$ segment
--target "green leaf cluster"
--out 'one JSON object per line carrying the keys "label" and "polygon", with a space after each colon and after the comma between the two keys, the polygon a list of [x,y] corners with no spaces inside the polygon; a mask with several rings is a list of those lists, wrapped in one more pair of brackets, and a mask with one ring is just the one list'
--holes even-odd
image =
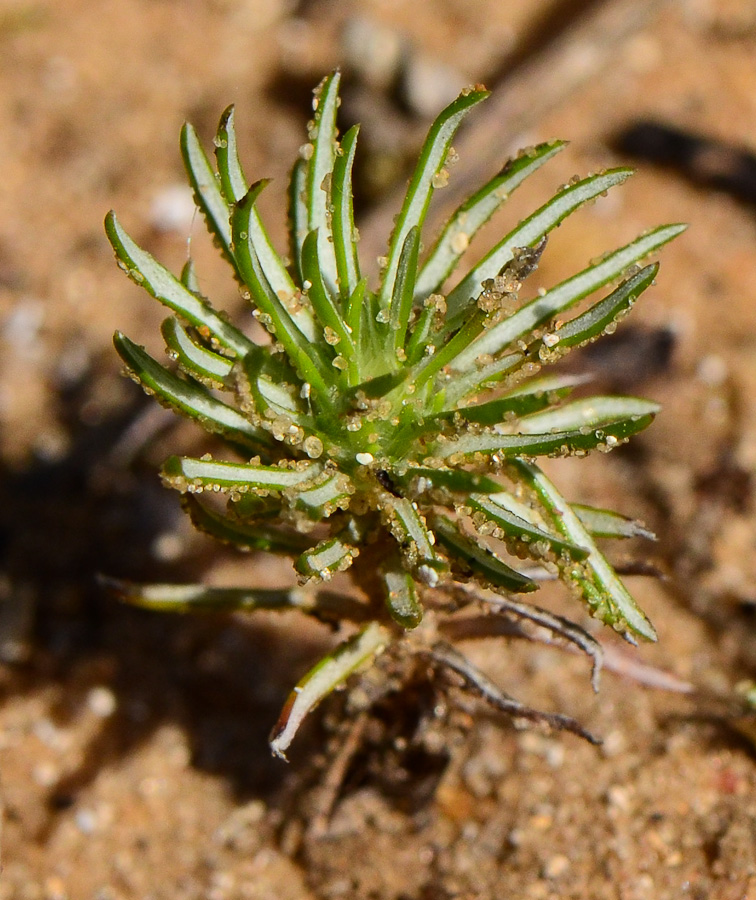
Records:
{"label": "green leaf cluster", "polygon": [[[197,205],[267,340],[256,341],[203,297],[191,264],[177,278],[134,242],[111,212],[105,228],[123,270],[171,312],[161,331],[174,365],[164,365],[119,332],[114,343],[130,374],[161,403],[194,420],[226,444],[229,458],[171,456],[163,467],[164,482],[186,495],[186,507],[196,526],[228,544],[291,556],[302,583],[318,584],[349,568],[369,597],[359,616],[343,614],[363,626],[300,683],[274,734],[273,749],[283,754],[304,714],[346,676],[424,620],[423,596],[436,587],[466,581],[505,596],[536,591],[533,564],[555,573],[581,597],[591,614],[627,636],[655,640],[655,630],[598,549],[596,537],[626,537],[643,530],[617,514],[568,503],[538,466],[538,458],[611,450],[651,423],[659,407],[653,402],[628,397],[572,395],[585,379],[541,372],[562,356],[612,330],[654,279],[658,266],[643,261],[684,229],[680,224],[657,227],[546,290],[528,291],[527,279],[537,267],[550,232],[570,215],[626,180],[631,171],[619,168],[574,179],[513,228],[465,274],[454,271],[478,231],[522,183],[563,149],[562,141],[543,143],[522,152],[454,211],[436,239],[425,248],[424,222],[434,193],[446,183],[454,136],[465,117],[488,96],[484,89],[468,89],[441,112],[428,133],[390,237],[376,287],[361,270],[350,185],[359,127],[338,136],[339,74],[334,72],[316,90],[308,138],[293,168],[289,193],[289,259],[278,255],[256,207],[266,180],[249,183],[239,160],[233,107],[223,112],[214,143],[214,166],[190,124],[181,133],[181,152]],[[213,591],[151,588],[128,590],[129,599],[160,608],[295,607],[321,615],[322,602],[303,602],[301,589],[276,593]],[[227,499],[224,512],[204,498],[221,494]]]}

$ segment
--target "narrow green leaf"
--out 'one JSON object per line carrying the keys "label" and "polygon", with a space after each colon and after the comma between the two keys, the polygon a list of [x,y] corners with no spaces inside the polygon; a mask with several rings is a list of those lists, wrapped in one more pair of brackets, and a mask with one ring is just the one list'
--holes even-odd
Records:
{"label": "narrow green leaf", "polygon": [[312,543],[306,536],[295,531],[288,531],[259,523],[243,523],[237,518],[231,518],[215,511],[200,503],[191,495],[184,495],[183,504],[194,526],[199,530],[222,542],[243,550],[254,550],[287,554],[300,553]]}
{"label": "narrow green leaf", "polygon": [[391,638],[390,631],[373,621],[361,631],[343,643],[320,661],[302,678],[289,696],[271,736],[270,746],[276,756],[286,760],[285,754],[303,721],[322,699],[338,687],[350,676],[375,658],[388,644]]}
{"label": "narrow green leaf", "polygon": [[553,404],[558,400],[568,395],[575,386],[585,383],[589,378],[580,375],[546,377],[530,381],[505,395],[489,401],[445,411],[442,415],[446,417],[458,414],[469,421],[485,425],[494,425],[505,422],[510,418],[523,416],[537,412]]}
{"label": "narrow green leaf", "polygon": [[391,331],[393,344],[393,351],[396,358],[404,349],[407,329],[413,304],[413,295],[418,263],[419,245],[419,230],[414,226],[407,233],[398,264],[394,290],[390,305],[390,318],[389,323]]}
{"label": "narrow green leaf", "polygon": [[288,229],[290,254],[301,285],[304,281],[301,268],[301,258],[302,246],[308,233],[307,188],[307,175],[308,165],[306,160],[300,157],[293,165],[289,182],[288,201]]}
{"label": "narrow green leaf", "polygon": [[396,540],[407,565],[424,581],[432,586],[438,582],[438,573],[445,568],[442,560],[438,557],[433,548],[433,537],[426,524],[425,520],[413,502],[406,498],[398,498],[387,493],[381,503],[380,510],[383,521]]}
{"label": "narrow green leaf", "polygon": [[157,611],[186,613],[197,612],[227,612],[241,610],[250,611],[263,609],[274,610],[300,609],[306,611],[312,608],[313,600],[302,588],[260,589],[208,587],[191,584],[135,584],[117,579],[102,578],[104,585],[118,594],[121,599],[133,605]]}
{"label": "narrow green leaf", "polygon": [[196,295],[201,296],[201,293],[193,259],[189,257],[182,268],[180,279],[181,283],[190,291]]}
{"label": "narrow green leaf", "polygon": [[[218,240],[224,255],[233,266],[237,277],[242,281],[235,256],[230,225],[231,206],[246,194],[246,182],[238,158],[234,122],[233,105],[225,111],[221,119],[216,140],[216,154],[220,172],[220,179],[216,176],[192,126],[187,123],[182,131],[181,147],[186,169],[195,194],[195,199],[205,218],[210,231]],[[254,244],[262,268],[275,293],[280,297],[294,298],[296,288],[280,258],[273,247],[257,212],[254,208],[250,215],[249,231],[250,239]],[[314,333],[311,318],[306,310],[300,310],[295,317],[298,327],[311,339]]]}
{"label": "narrow green leaf", "polygon": [[175,317],[170,317],[161,324],[161,332],[171,355],[177,362],[180,368],[196,379],[211,387],[224,388],[233,367],[233,361],[209,350],[193,341],[187,332]]}
{"label": "narrow green leaf", "polygon": [[349,540],[337,535],[323,540],[315,547],[304,552],[295,562],[295,569],[306,579],[329,580],[335,573],[344,571],[350,567],[359,553],[358,548]]}
{"label": "narrow green leaf", "polygon": [[449,328],[454,328],[479,294],[483,282],[496,276],[513,257],[513,251],[519,247],[533,246],[569,215],[610,188],[625,181],[633,172],[627,168],[621,168],[585,178],[560,190],[555,196],[530,216],[525,219],[490,251],[460,282],[447,297]]}
{"label": "narrow green leaf", "polygon": [[384,377],[395,377],[402,379],[406,377],[406,373],[396,369],[394,361],[386,349],[389,342],[387,315],[386,311],[379,308],[379,297],[369,289],[364,295],[362,303],[359,331],[360,343],[360,356],[359,363],[361,379],[371,381],[377,381]]}
{"label": "narrow green leaf", "polygon": [[580,560],[587,558],[590,551],[543,530],[508,508],[510,497],[505,493],[498,493],[491,497],[474,493],[469,499],[469,505],[473,511],[473,521],[477,530],[487,534],[481,530],[486,523],[494,525],[492,536],[505,542],[509,545],[514,541],[515,545],[525,545],[529,555],[536,557],[564,556]]}
{"label": "narrow green leaf", "polygon": [[494,355],[514,342],[525,338],[536,328],[577,303],[594,291],[620,276],[629,267],[637,263],[680,234],[688,226],[676,224],[657,228],[595,262],[580,272],[550,289],[542,296],[536,297],[511,316],[485,333],[471,346],[468,354],[460,356],[455,364],[463,370],[478,356],[484,354]]}
{"label": "narrow green leaf", "polygon": [[398,567],[385,571],[383,575],[386,591],[386,602],[389,613],[394,621],[403,628],[409,630],[416,628],[421,623],[423,616],[423,610],[418,598],[414,579],[411,574]]}
{"label": "narrow green leaf", "polygon": [[490,389],[518,371],[527,363],[527,358],[520,352],[505,355],[499,359],[481,364],[474,361],[470,371],[463,373],[445,373],[437,380],[443,388],[445,401],[439,411],[455,411],[462,400]]}
{"label": "narrow green leaf", "polygon": [[334,161],[331,196],[333,206],[332,219],[333,244],[338,274],[339,290],[341,296],[345,301],[352,296],[361,279],[357,249],[357,235],[354,223],[352,180],[352,172],[359,126],[355,124],[342,138],[340,151]]}
{"label": "narrow green leaf", "polygon": [[242,356],[256,345],[214,310],[207,302],[194,294],[149,254],[138,246],[121,227],[113,211],[105,218],[105,230],[118,259],[131,278],[152,296],[196,327],[203,333],[207,333],[221,345]]}
{"label": "narrow green leaf", "polygon": [[310,520],[317,521],[330,517],[333,513],[347,509],[354,489],[348,477],[342,473],[337,473],[327,477],[321,482],[308,489],[297,493],[293,504],[295,509],[303,511]]}
{"label": "narrow green leaf", "polygon": [[430,456],[437,459],[449,459],[451,464],[473,458],[478,454],[505,459],[518,456],[559,456],[586,452],[598,448],[610,449],[625,441],[628,437],[648,427],[654,418],[653,413],[604,423],[597,427],[557,432],[527,434],[523,433],[502,435],[497,433],[469,434],[453,440],[441,441],[434,447]]}
{"label": "narrow green leaf", "polygon": [[282,491],[304,485],[319,475],[323,468],[319,464],[300,462],[291,468],[253,464],[234,463],[206,458],[201,459],[173,456],[164,461],[161,476],[169,486],[182,492],[199,493],[203,491],[241,493],[258,490],[267,491]]}
{"label": "narrow green leaf", "polygon": [[185,167],[194,195],[195,201],[205,219],[208,230],[217,239],[224,257],[236,268],[233,252],[231,248],[231,231],[229,221],[229,205],[224,197],[218,180],[202,147],[195,130],[191,124],[185,123],[181,131],[180,146]]}
{"label": "narrow green leaf", "polygon": [[100,577],[99,582],[118,595],[121,600],[145,608],[157,611],[192,613],[202,612],[217,613],[264,610],[277,611],[297,610],[326,622],[339,622],[346,620],[364,623],[368,607],[351,596],[325,591],[313,592],[300,587],[273,589],[225,588],[188,584],[157,584],[139,585],[117,579]]}
{"label": "narrow green leaf", "polygon": [[452,214],[420,271],[415,290],[415,299],[422,299],[440,289],[479,230],[523,181],[566,146],[563,141],[551,141],[522,152],[506,163],[502,170],[466,201]]}
{"label": "narrow green leaf", "polygon": [[221,191],[229,207],[240,200],[248,191],[248,185],[239,159],[234,120],[235,113],[233,104],[222,113],[214,143],[215,147],[215,153],[220,182]]}
{"label": "narrow green leaf", "polygon": [[251,292],[254,303],[265,317],[266,326],[283,345],[291,361],[303,379],[327,402],[334,379],[331,373],[335,371],[325,357],[322,348],[309,340],[297,326],[291,313],[273,290],[262,268],[249,232],[256,198],[264,185],[259,181],[250,188],[249,192],[234,208],[231,219],[237,261],[245,283]]}
{"label": "narrow green leaf", "polygon": [[629,518],[614,511],[574,503],[570,506],[584,527],[588,530],[592,537],[607,538],[626,538],[641,537],[651,540],[656,540],[655,534],[639,521]]}
{"label": "narrow green leaf", "polygon": [[646,267],[626,280],[608,296],[594,305],[584,313],[566,323],[553,334],[555,341],[549,349],[558,355],[564,349],[581,346],[603,334],[608,327],[629,310],[635,301],[653,282],[658,270],[658,263]]}
{"label": "narrow green leaf", "polygon": [[434,182],[444,166],[452,140],[464,117],[472,108],[487,97],[490,92],[469,88],[441,112],[431,127],[420,154],[418,162],[412,177],[388,247],[387,264],[382,280],[380,294],[380,308],[388,308],[392,296],[399,259],[409,230],[416,226],[421,232],[434,187]]}
{"label": "narrow green leaf", "polygon": [[519,473],[531,487],[550,516],[554,527],[569,540],[590,549],[588,560],[568,566],[564,569],[565,576],[577,585],[592,613],[595,617],[621,632],[629,632],[654,642],[657,636],[655,629],[637,605],[608,562],[600,552],[586,529],[570,506],[538,467],[522,460],[515,460],[513,464]]}
{"label": "narrow green leaf", "polygon": [[[412,329],[406,348],[407,365],[414,366],[421,360],[423,355],[429,353],[429,349],[434,333],[434,326],[439,316],[438,311],[433,303],[425,303]],[[435,348],[431,352],[435,352]]]}
{"label": "narrow green leaf", "polygon": [[307,430],[312,428],[312,419],[306,412],[306,406],[302,394],[302,387],[294,372],[279,355],[272,355],[262,348],[258,348],[259,352],[248,354],[241,362],[241,373],[237,368],[237,385],[243,410],[250,401],[253,409],[262,416],[269,418],[272,410],[274,417],[289,417],[294,422]]}
{"label": "narrow green leaf", "polygon": [[328,290],[335,296],[339,296],[338,281],[339,276],[331,226],[331,181],[336,156],[337,138],[336,118],[339,100],[338,95],[341,74],[337,71],[323,80],[315,92],[315,106],[313,151],[308,166],[307,183],[308,231],[318,233],[318,254],[321,264],[321,274]]}
{"label": "narrow green leaf", "polygon": [[219,434],[236,444],[259,450],[270,446],[270,436],[264,431],[256,427],[235,409],[221,402],[199,385],[181,378],[161,365],[144,350],[117,331],[114,337],[114,346],[132,375],[147,391],[173,410],[198,421],[205,429]]}
{"label": "narrow green leaf", "polygon": [[[228,217],[232,206],[243,199],[250,189],[239,161],[235,127],[233,104],[227,108],[221,117],[215,141],[215,151],[222,191],[229,205]],[[253,244],[262,269],[275,294],[281,299],[291,301],[296,295],[297,289],[282,260],[274,248],[257,210],[254,206],[249,219],[249,239]],[[315,327],[308,310],[300,307],[292,316],[299,329],[311,340],[315,337]],[[264,181],[259,184],[269,183]]]}
{"label": "narrow green leaf", "polygon": [[437,490],[468,495],[473,492],[490,494],[504,489],[503,485],[493,479],[481,474],[457,468],[433,468],[421,466],[412,466],[403,471],[391,471],[390,478],[399,487],[404,488],[415,497],[425,499],[423,495],[432,490]]}
{"label": "narrow green leaf", "polygon": [[357,352],[356,362],[358,369],[358,382],[362,376],[359,367],[363,354],[363,334],[362,329],[363,323],[366,319],[366,306],[370,307],[370,300],[366,297],[367,289],[367,278],[363,278],[357,284],[349,297],[346,307],[345,322],[349,330]]}
{"label": "narrow green leaf", "polygon": [[417,365],[413,378],[414,383],[418,389],[429,383],[447,366],[453,367],[460,354],[465,354],[466,350],[485,329],[486,324],[489,320],[489,315],[483,311],[477,309],[457,332],[447,340],[445,344]]}
{"label": "narrow green leaf", "polygon": [[494,585],[516,593],[529,592],[537,589],[536,583],[510,566],[490,548],[482,544],[482,542],[461,533],[458,525],[446,516],[438,515],[433,517],[432,526],[436,536],[449,553],[452,559],[463,564],[463,569],[468,568]]}
{"label": "narrow green leaf", "polygon": [[[349,363],[355,356],[355,348],[351,333],[343,318],[323,277],[323,269],[320,257],[321,246],[317,232],[310,232],[304,242],[302,249],[302,270],[309,300],[322,328],[327,329],[325,342],[334,347],[334,351]],[[356,378],[356,370],[353,363],[351,375]]]}
{"label": "narrow green leaf", "polygon": [[263,496],[253,493],[246,493],[228,499],[227,509],[230,515],[238,521],[243,523],[252,524],[264,519],[280,516],[282,508],[282,500],[280,494],[267,494]]}
{"label": "narrow green leaf", "polygon": [[552,431],[567,431],[598,427],[603,423],[613,422],[622,419],[656,415],[661,407],[656,403],[638,398],[622,396],[595,396],[581,399],[553,408],[521,418],[518,423],[518,432],[526,434],[540,434]]}

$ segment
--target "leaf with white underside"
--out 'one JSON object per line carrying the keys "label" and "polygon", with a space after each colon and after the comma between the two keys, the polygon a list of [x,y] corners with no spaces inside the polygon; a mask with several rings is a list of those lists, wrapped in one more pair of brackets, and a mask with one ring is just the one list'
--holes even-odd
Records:
{"label": "leaf with white underside", "polygon": [[337,473],[328,477],[323,481],[306,490],[298,491],[294,503],[294,508],[305,513],[308,518],[313,521],[319,521],[348,506],[353,489],[349,480],[343,473]]}
{"label": "leaf with white underside", "polygon": [[220,181],[220,189],[229,207],[238,201],[246,194],[249,187],[239,159],[235,128],[235,113],[234,106],[230,105],[223,113],[220,120],[214,143],[216,160]]}
{"label": "leaf with white underside", "polygon": [[537,589],[536,583],[510,566],[491,548],[487,546],[480,540],[464,534],[460,530],[458,523],[443,515],[434,515],[433,520],[433,528],[441,544],[449,553],[450,559],[456,562],[461,561],[476,574],[482,576],[486,582],[516,593],[529,592]]}
{"label": "leaf with white underside", "polygon": [[516,341],[527,338],[533,330],[571,307],[592,293],[620,276],[631,266],[642,260],[684,231],[687,226],[676,224],[654,229],[553,287],[489,330],[472,344],[467,352],[456,359],[455,366],[460,370],[467,370],[478,356],[488,354],[495,355]]}
{"label": "leaf with white underside", "polygon": [[355,124],[344,136],[341,142],[341,153],[337,155],[334,163],[331,186],[333,247],[336,258],[340,295],[345,302],[353,293],[361,279],[359,262],[357,252],[357,235],[354,222],[352,183],[352,169],[359,126]]}
{"label": "leaf with white underside", "polygon": [[275,755],[285,760],[285,754],[307,714],[313,710],[323,698],[341,685],[351,675],[367,664],[387,646],[391,639],[391,633],[384,627],[374,622],[341,644],[315,665],[300,681],[289,696],[271,736],[270,745]]}
{"label": "leaf with white underside", "polygon": [[352,564],[360,552],[352,541],[338,535],[323,540],[315,547],[304,552],[295,562],[295,568],[304,579],[329,580],[335,573],[346,571]]}
{"label": "leaf with white underside", "polygon": [[584,398],[520,418],[517,424],[518,432],[525,434],[534,434],[561,431],[579,430],[599,427],[602,423],[656,415],[660,409],[659,404],[639,398],[624,396],[593,396]]}
{"label": "leaf with white underside", "polygon": [[494,536],[506,542],[514,541],[527,544],[534,557],[545,556],[547,551],[557,556],[564,555],[572,559],[584,560],[589,554],[588,550],[538,527],[508,507],[508,494],[504,492],[492,496],[472,495],[469,499],[469,505],[473,512],[473,522],[479,531],[481,523],[478,516],[482,517],[483,521],[494,525],[497,530],[493,532]]}
{"label": "leaf with white underside", "polygon": [[447,297],[448,311],[447,320],[450,328],[455,326],[479,294],[482,282],[496,276],[513,257],[513,251],[517,248],[533,246],[572,213],[610,188],[623,182],[631,175],[631,169],[621,168],[585,178],[560,190],[555,196],[534,213],[522,221],[479,262],[460,282]]}
{"label": "leaf with white underside", "polygon": [[[230,105],[222,115],[215,141],[215,152],[221,185],[221,189],[228,204],[227,216],[230,220],[230,211],[234,204],[242,200],[250,189],[239,161],[235,128],[234,107]],[[297,289],[282,260],[273,246],[256,208],[252,207],[249,222],[249,239],[253,244],[262,269],[274,292],[281,298],[290,298],[295,296]],[[298,328],[311,340],[315,337],[315,328],[312,318],[307,309],[300,309],[292,316]]]}
{"label": "leaf with white underside", "polygon": [[437,442],[430,456],[438,459],[471,458],[478,454],[508,458],[517,456],[562,455],[588,451],[601,447],[609,448],[616,445],[650,425],[654,415],[650,412],[643,415],[614,419],[578,429],[541,433],[500,434],[493,432],[464,435],[455,439]]}
{"label": "leaf with white underside", "polygon": [[294,467],[272,466],[226,462],[219,460],[172,456],[163,465],[162,478],[169,486],[182,492],[200,492],[205,490],[213,492],[234,492],[243,493],[248,490],[282,491],[304,485],[319,475],[322,470],[321,464],[300,462]]}
{"label": "leaf with white underside", "polygon": [[588,343],[603,334],[608,327],[629,310],[635,301],[653,282],[658,270],[658,263],[646,267],[626,280],[612,293],[585,312],[562,325],[552,336],[551,351],[558,353],[563,350],[581,346]]}
{"label": "leaf with white underside", "polygon": [[321,82],[315,93],[314,139],[312,143],[312,155],[308,161],[307,190],[308,232],[318,232],[318,255],[321,261],[321,277],[332,296],[338,296],[338,271],[331,229],[331,182],[336,154],[337,138],[336,118],[338,106],[338,90],[340,82],[340,73],[336,71]]}
{"label": "leaf with white underside", "polygon": [[213,397],[205,388],[194,382],[183,379],[161,365],[144,350],[120,332],[115,332],[114,346],[130,372],[146,391],[154,395],[164,404],[181,414],[198,421],[208,430],[219,434],[233,442],[254,449],[265,450],[270,443],[270,436],[263,430],[256,427],[234,408]]}
{"label": "leaf with white underside", "polygon": [[458,414],[469,421],[485,425],[495,425],[515,416],[523,416],[540,411],[568,395],[573,388],[586,382],[591,379],[582,375],[568,375],[566,376],[548,376],[543,378],[530,380],[516,389],[492,400],[444,411],[441,415],[447,417]]}
{"label": "leaf with white underside", "polygon": [[236,328],[214,311],[208,302],[194,294],[178,279],[148,253],[140,248],[121,227],[112,210],[105,219],[105,229],[114,251],[130,277],[156,299],[199,329],[203,334],[207,333],[221,345],[242,356],[255,345]]}
{"label": "leaf with white underside", "polygon": [[303,379],[326,400],[333,382],[333,370],[320,345],[309,340],[298,326],[289,308],[274,291],[262,268],[250,230],[253,225],[254,204],[264,184],[258,181],[234,208],[231,220],[236,256],[240,272],[251,293],[252,302],[266,318],[266,326],[283,345],[291,361]]}
{"label": "leaf with white underside", "polygon": [[301,249],[308,232],[308,213],[306,200],[307,182],[307,161],[301,157],[296,160],[292,168],[288,190],[288,225],[289,245],[292,261],[298,277],[299,285],[303,284],[304,280],[301,269]]}
{"label": "leaf with white underside", "polygon": [[163,321],[161,331],[169,352],[176,360],[181,369],[203,383],[213,387],[224,388],[233,368],[233,361],[210,350],[194,341],[180,323],[176,317],[171,317]]}
{"label": "leaf with white underside", "polygon": [[569,580],[573,581],[582,593],[592,615],[621,632],[631,633],[652,641],[657,637],[654,627],[637,605],[608,562],[598,549],[587,530],[570,506],[538,467],[523,460],[514,460],[513,466],[537,496],[546,513],[550,516],[553,527],[570,540],[590,550],[588,558],[580,564],[568,565],[563,570]]}
{"label": "leaf with white underside", "polygon": [[97,579],[104,587],[112,591],[123,601],[152,611],[184,613],[221,613],[264,610],[277,611],[297,610],[326,622],[334,622],[345,620],[362,623],[366,620],[366,605],[352,597],[322,590],[314,592],[300,587],[259,589],[250,588],[210,587],[193,584],[136,584],[118,579],[101,576]]}
{"label": "leaf with white underside", "polygon": [[593,537],[622,539],[640,537],[650,540],[656,540],[656,535],[649,529],[643,523],[610,510],[572,503],[571,508],[585,527]]}
{"label": "leaf with white underside", "polygon": [[287,554],[302,553],[312,542],[305,536],[295,531],[286,531],[265,523],[244,523],[237,518],[226,516],[200,503],[194,496],[187,494],[182,501],[185,509],[189,515],[193,525],[199,530],[220,541],[243,550],[251,550]]}
{"label": "leaf with white underside", "polygon": [[399,259],[408,233],[412,227],[422,228],[434,188],[434,181],[445,163],[451,142],[465,115],[476,105],[488,96],[490,92],[483,90],[471,89],[464,92],[441,112],[431,127],[422,149],[389,243],[386,268],[383,274],[380,292],[380,303],[382,308],[388,308],[392,297]]}
{"label": "leaf with white underside", "polygon": [[421,268],[415,289],[415,298],[421,300],[440,289],[479,230],[523,181],[564,148],[565,142],[554,141],[540,144],[508,161],[501,171],[465,202],[452,214]]}
{"label": "leaf with white underside", "polygon": [[193,192],[195,201],[204,217],[209,231],[217,239],[224,257],[235,269],[236,265],[231,245],[231,231],[229,223],[229,205],[222,192],[220,184],[206,154],[192,125],[186,122],[181,131],[180,147],[185,167]]}
{"label": "leaf with white underside", "polygon": [[386,591],[386,602],[389,613],[394,621],[402,627],[409,630],[417,627],[423,619],[423,609],[419,600],[413,576],[398,565],[382,573]]}
{"label": "leaf with white underside", "polygon": [[380,510],[384,523],[394,536],[407,563],[415,572],[419,572],[425,576],[425,580],[434,583],[436,579],[433,574],[444,568],[443,563],[437,556],[433,548],[433,536],[415,503],[406,498],[397,498],[387,494],[381,500]]}

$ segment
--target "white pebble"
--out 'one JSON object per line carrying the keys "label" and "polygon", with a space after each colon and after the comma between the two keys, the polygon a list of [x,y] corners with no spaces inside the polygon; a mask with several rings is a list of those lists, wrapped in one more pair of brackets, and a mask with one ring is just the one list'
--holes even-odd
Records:
{"label": "white pebble", "polygon": [[87,704],[89,708],[94,714],[100,718],[107,718],[114,714],[117,707],[117,700],[114,694],[108,687],[102,686],[96,686],[90,690],[87,696]]}
{"label": "white pebble", "polygon": [[149,218],[151,225],[158,230],[164,232],[175,232],[184,234],[190,230],[196,209],[191,190],[183,184],[173,184],[165,187],[158,191],[152,201],[150,209]]}

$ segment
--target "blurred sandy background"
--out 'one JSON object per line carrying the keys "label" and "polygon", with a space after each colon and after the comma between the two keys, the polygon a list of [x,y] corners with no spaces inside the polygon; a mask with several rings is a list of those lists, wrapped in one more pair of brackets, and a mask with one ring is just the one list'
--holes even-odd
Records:
{"label": "blurred sandy background", "polygon": [[[0,0],[0,655],[0,787],[3,803],[1,900],[313,898],[604,898],[632,900],[756,898],[756,778],[752,722],[700,696],[736,697],[735,685],[754,676],[756,390],[756,164],[747,152],[756,150],[756,8],[750,0],[479,0],[342,0]],[[364,252],[377,256],[412,158],[433,115],[466,84],[484,82],[495,94],[464,132],[447,202],[493,171],[520,145],[561,136],[572,144],[516,196],[489,236],[576,174],[632,160],[620,138],[640,122],[655,122],[693,136],[693,157],[679,150],[662,167],[641,146],[632,181],[574,219],[553,237],[538,277],[547,284],[656,223],[686,221],[692,228],[664,252],[659,282],[614,339],[586,360],[601,385],[658,398],[665,411],[629,452],[560,468],[573,498],[642,516],[661,538],[655,547],[619,548],[617,559],[647,557],[670,576],[667,582],[632,578],[631,587],[652,615],[662,639],[632,657],[653,667],[651,674],[606,675],[598,699],[590,691],[583,661],[546,649],[497,644],[477,649],[479,662],[521,700],[577,715],[607,740],[601,752],[567,737],[518,732],[485,714],[450,731],[448,750],[434,756],[371,752],[352,771],[328,834],[316,839],[304,829],[321,739],[314,728],[286,766],[270,761],[265,738],[287,689],[329,637],[297,620],[169,620],[118,608],[93,583],[96,571],[137,579],[248,581],[285,577],[261,561],[221,552],[190,533],[153,471],[168,447],[198,448],[195,432],[150,418],[135,386],[121,378],[109,337],[117,327],[158,353],[161,309],[119,273],[101,229],[111,206],[134,236],[165,263],[179,269],[190,238],[203,286],[219,305],[243,316],[239,297],[194,217],[178,151],[178,129],[189,118],[209,145],[222,108],[234,101],[244,162],[250,176],[274,178],[260,203],[271,232],[281,242],[286,172],[304,138],[312,87],[336,64],[344,71],[343,126],[362,121],[359,192]],[[695,699],[637,683],[660,682],[662,671],[701,690]],[[411,739],[411,715],[395,737]]]}

